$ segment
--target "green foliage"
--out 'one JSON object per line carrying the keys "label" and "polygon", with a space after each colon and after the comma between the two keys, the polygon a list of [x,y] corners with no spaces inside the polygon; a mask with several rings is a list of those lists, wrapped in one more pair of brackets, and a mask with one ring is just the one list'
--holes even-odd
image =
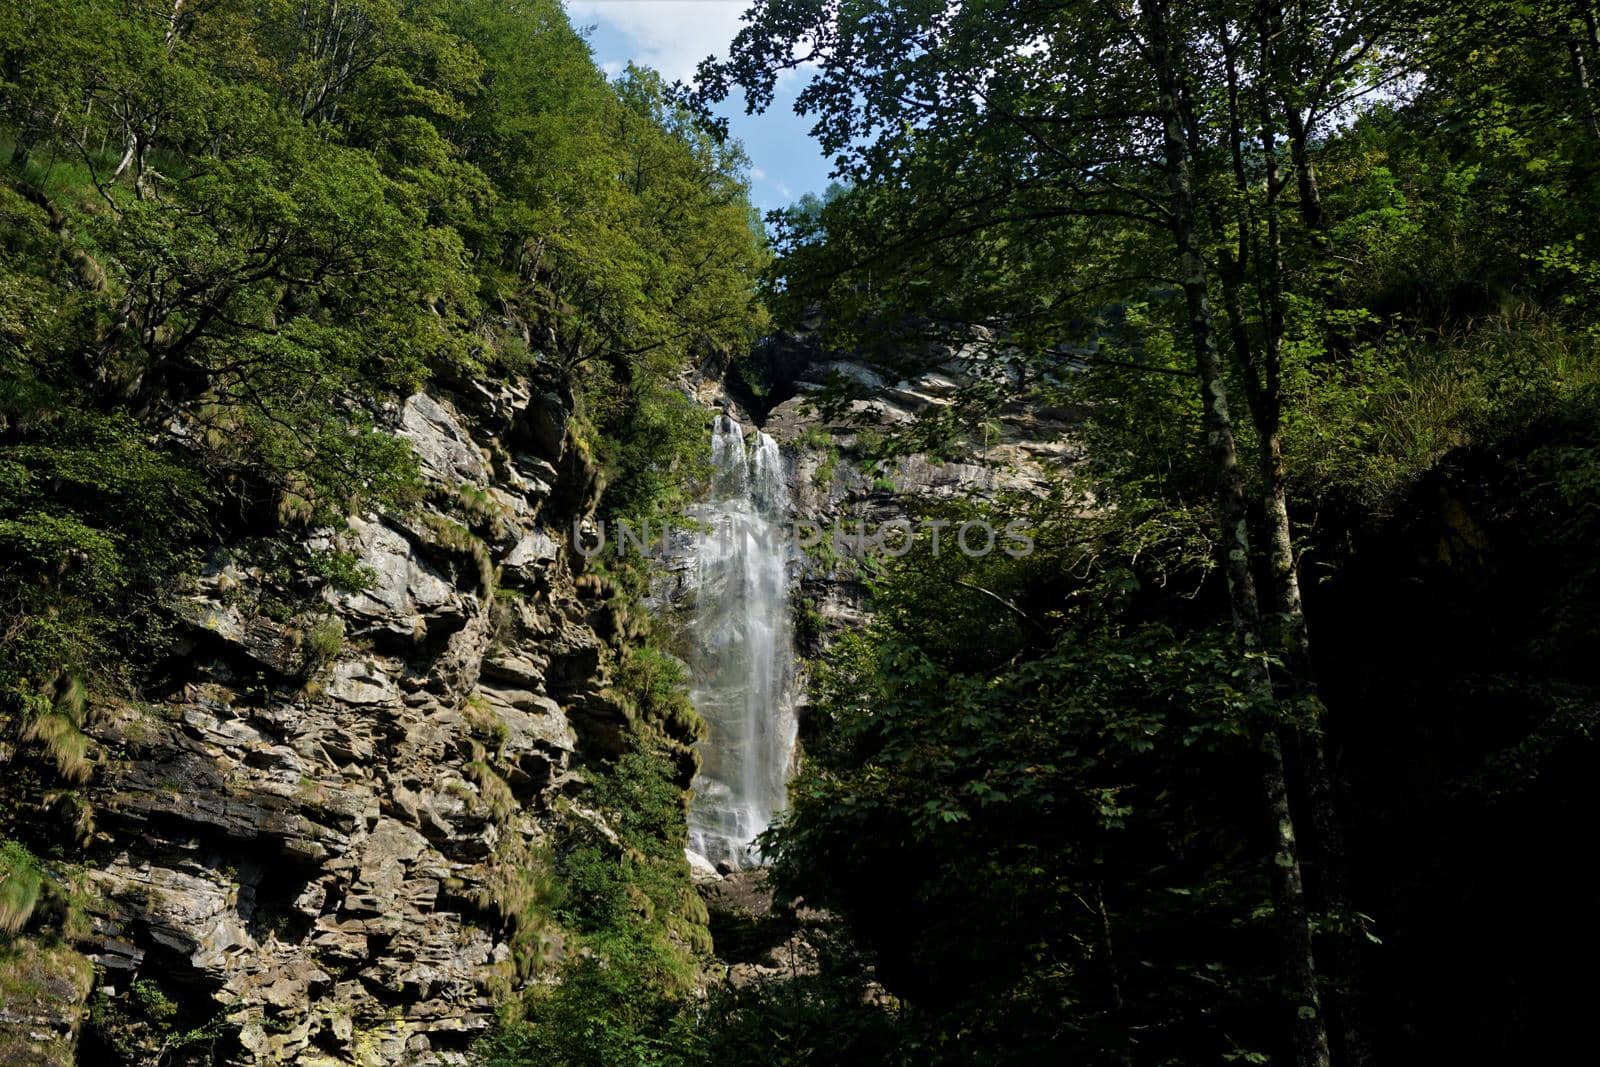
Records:
{"label": "green foliage", "polygon": [[[188,542],[206,527],[203,510],[213,498],[206,485],[179,461],[152,448],[131,418],[69,409],[51,412],[65,398],[29,377],[11,377],[0,401],[12,426],[34,427],[23,440],[7,447],[0,468],[0,543],[6,563],[0,569],[6,648],[0,659],[0,698],[16,713],[37,698],[56,703],[48,694],[59,678],[104,678],[118,670],[108,647],[140,648],[161,632],[139,625],[141,614],[174,587],[175,579],[194,562]],[[68,715],[77,726],[81,707]]]}
{"label": "green foliage", "polygon": [[796,647],[803,652],[813,652],[819,648],[826,629],[826,622],[820,611],[808,600],[802,600],[795,605],[794,628]]}
{"label": "green foliage", "polygon": [[820,447],[824,449],[824,454],[815,471],[814,481],[817,486],[825,491],[832,489],[840,461],[840,452],[830,439],[824,442]]}
{"label": "green foliage", "polygon": [[529,1007],[528,1021],[504,1028],[475,1047],[479,1060],[488,1067],[512,1067],[529,1064],[549,1064],[564,1067],[611,1067],[618,1064],[649,1066],[691,1063],[682,1056],[693,1040],[689,1020],[678,1001],[661,997],[658,973],[661,963],[658,951],[642,941],[617,937],[609,941],[605,958],[585,960],[567,970],[560,985]]}
{"label": "green foliage", "polygon": [[623,391],[605,375],[591,375],[585,406],[595,420],[600,439],[597,457],[608,479],[603,508],[607,515],[636,523],[659,523],[679,519],[690,500],[688,489],[709,474],[705,443],[708,418],[705,410],[664,379],[636,379],[633,388]]}
{"label": "green foliage", "polygon": [[518,807],[514,795],[505,780],[484,760],[472,760],[465,768],[467,775],[477,784],[480,798],[497,822],[504,823]]}
{"label": "green foliage", "polygon": [[881,992],[864,979],[862,961],[825,952],[818,974],[798,974],[781,981],[752,983],[742,988],[715,989],[707,1002],[704,1027],[690,1063],[767,1063],[789,1067],[846,1063],[909,1064],[920,1062],[917,1049],[906,1047],[904,1022]]}
{"label": "green foliage", "polygon": [[[575,409],[576,456],[612,486],[606,506],[640,520],[677,514],[702,466],[704,415],[675,386],[682,371],[747,346],[766,321],[755,282],[768,253],[748,202],[743,151],[717,138],[647,69],[607,81],[557,0],[182,4],[52,0],[0,10],[0,17],[0,328],[0,746],[65,811],[97,758],[84,731],[93,699],[132,692],[173,651],[169,602],[218,547],[242,545],[281,590],[241,607],[294,626],[308,677],[342,651],[340,627],[295,597],[365,587],[372,579],[347,551],[305,548],[305,534],[361,510],[419,514],[436,555],[475,574],[486,596],[497,584],[485,538],[500,536],[503,509],[475,489],[438,488],[430,502],[473,527],[429,510],[409,446],[387,431],[399,401],[431,381],[455,389],[486,377],[517,379]],[[613,998],[623,1031],[640,1033],[677,1014],[705,936],[682,856],[682,791],[698,721],[683,695],[681,666],[646,640],[637,576],[615,614],[616,696],[637,726],[633,741],[668,754],[591,770],[591,798],[619,823],[625,845],[595,860],[577,838],[561,843],[561,868],[574,882],[618,889],[620,900],[577,921],[595,954],[575,967],[572,996],[540,1011],[578,1010],[582,994]],[[484,901],[508,928],[513,958],[491,983],[501,996],[547,975],[564,952],[557,914],[578,907],[557,876],[556,853],[521,839],[501,752],[506,726],[477,713],[470,788],[502,828]],[[172,1017],[156,988],[96,1004],[98,1039],[131,1061],[174,1054],[213,1023]],[[35,866],[7,852],[5,927],[28,920]],[[573,1033],[540,1037],[575,1049]]]}
{"label": "green foliage", "polygon": [[[1039,552],[1026,559],[913,552],[875,589],[876,621],[866,634],[841,636],[818,664],[805,767],[791,788],[791,814],[770,836],[784,890],[844,915],[883,983],[909,1003],[898,1015],[844,1013],[868,1040],[890,1042],[889,1062],[965,1062],[980,1049],[986,1062],[1036,1062],[1045,1054],[1120,1055],[1159,1063],[1160,1049],[1229,1049],[1239,1035],[1264,1028],[1250,1001],[1266,997],[1272,977],[1222,945],[1271,942],[1255,911],[1265,898],[1265,855],[1247,851],[1225,829],[1250,811],[1250,784],[1228,768],[1249,762],[1255,715],[1225,631],[1148,620],[1147,589],[1168,575],[1139,554],[1140,528],[1113,519],[1091,534],[1040,513]],[[802,1012],[818,992],[772,990],[773,1012]],[[802,1044],[793,1062],[818,1062],[827,1044]]]}
{"label": "green foliage", "polygon": [[554,914],[563,897],[564,887],[554,871],[550,849],[532,844],[516,832],[506,832],[496,843],[487,885],[474,900],[477,905],[496,914],[507,928],[512,954],[507,966],[491,976],[491,990],[504,1003],[511,1018],[518,1015],[512,990],[528,982],[552,975],[562,942],[562,933]]}
{"label": "green foliage", "polygon": [[28,923],[38,902],[43,886],[44,875],[36,858],[20,843],[7,839],[0,843],[0,934],[14,935]]}
{"label": "green foliage", "polygon": [[[948,457],[991,436],[995,413],[1029,405],[1081,415],[1079,483],[1060,488],[1032,561],[902,560],[875,592],[876,625],[827,649],[791,814],[770,841],[788,888],[843,915],[900,1008],[888,1062],[1322,1062],[1307,994],[1320,992],[1334,1063],[1434,1056],[1524,1058],[1572,1034],[1561,980],[1541,977],[1512,993],[1494,975],[1552,971],[1524,935],[1495,940],[1495,963],[1447,948],[1476,907],[1549,915],[1562,826],[1587,822],[1592,805],[1576,771],[1593,753],[1596,679],[1574,643],[1593,634],[1593,465],[1597,99],[1590,77],[1600,61],[1592,4],[1376,4],[898,5],[873,9],[761,0],[726,58],[702,65],[701,94],[719,100],[736,84],[759,110],[798,66],[817,71],[798,102],[850,187],[774,218],[780,254],[768,281],[787,322],[823,320],[824,346],[849,349],[895,380],[957,359],[974,381],[892,433],[872,458],[913,451]],[[1302,922],[1290,892],[1269,896],[1269,834],[1295,831],[1313,913]],[[1290,819],[1261,818],[1259,741],[1283,741]],[[1547,924],[1592,946],[1596,927],[1573,895]],[[859,384],[838,380],[819,399],[826,418],[846,418]],[[1503,1022],[1464,1038],[1456,1024],[1466,1000]],[[1311,646],[1282,641],[1303,597]],[[1493,827],[1512,864],[1488,858],[1479,827]],[[1315,952],[1273,943],[1282,918]],[[1272,1002],[1298,984],[1299,1012]],[[826,1054],[801,1036],[796,1058]]]}
{"label": "green foliage", "polygon": [[74,676],[62,676],[54,683],[55,694],[49,701],[35,700],[25,711],[27,718],[21,737],[25,741],[38,743],[45,751],[61,777],[69,782],[82,783],[88,779],[92,771],[92,765],[88,758],[89,742],[82,729],[85,724],[83,682]]}
{"label": "green foliage", "polygon": [[228,1027],[225,1016],[220,1012],[200,1022],[186,1018],[179,1005],[157,981],[139,978],[122,995],[113,997],[102,987],[91,1002],[87,1028],[92,1037],[126,1063],[197,1053],[209,1060],[209,1054],[200,1050],[212,1048]]}
{"label": "green foliage", "polygon": [[305,632],[302,647],[308,670],[315,670],[333,661],[344,648],[345,640],[343,624],[339,618],[330,616],[318,620]]}
{"label": "green foliage", "polygon": [[642,642],[625,647],[621,653],[616,686],[637,719],[678,739],[697,739],[703,735],[704,724],[687,698],[688,671],[681,660],[653,644]]}
{"label": "green foliage", "polygon": [[[0,184],[0,464],[0,696],[12,734],[28,728],[74,776],[82,773],[75,732],[23,714],[65,675],[111,690],[130,686],[126,664],[158,662],[167,637],[161,608],[211,547],[246,530],[297,535],[359,509],[412,506],[420,491],[406,444],[382,430],[391,404],[431,379],[516,374],[582,396],[620,506],[644,513],[670,506],[692,472],[700,415],[670,384],[687,363],[743,345],[764,320],[753,281],[766,256],[746,199],[745,160],[736,144],[716,142],[648,70],[607,83],[555,0],[507,6],[485,0],[427,0],[419,5],[313,3],[303,10],[231,0],[174,9],[91,0],[53,0],[0,15],[0,137],[13,151]],[[365,581],[347,555],[317,551],[297,566],[339,589]],[[445,546],[474,556],[486,591],[495,579],[482,546],[441,527]],[[450,505],[491,527],[494,509],[469,494]]]}
{"label": "green foliage", "polygon": [[832,435],[826,430],[818,426],[807,426],[803,432],[799,435],[795,442],[797,447],[815,450],[822,450],[831,446],[833,442]]}
{"label": "green foliage", "polygon": [[586,770],[589,786],[581,800],[601,813],[616,836],[614,841],[576,819],[556,849],[553,866],[559,889],[550,897],[554,916],[568,932],[569,954],[581,943],[586,952],[571,955],[557,985],[531,990],[521,1008],[522,1018],[505,1026],[476,1048],[484,1063],[505,1065],[533,1063],[588,1065],[688,1063],[693,1046],[693,1016],[688,998],[696,975],[695,951],[707,948],[703,909],[689,881],[683,850],[686,837],[684,797],[673,760],[641,743],[608,766]]}
{"label": "green foliage", "polygon": [[1347,365],[1312,372],[1337,377],[1305,380],[1303,401],[1290,425],[1287,444],[1296,462],[1298,488],[1307,497],[1355,496],[1367,509],[1386,510],[1427,471],[1452,451],[1501,436],[1546,417],[1600,380],[1600,353],[1593,336],[1542,318],[1492,320],[1463,337],[1430,339],[1392,338],[1361,353]]}

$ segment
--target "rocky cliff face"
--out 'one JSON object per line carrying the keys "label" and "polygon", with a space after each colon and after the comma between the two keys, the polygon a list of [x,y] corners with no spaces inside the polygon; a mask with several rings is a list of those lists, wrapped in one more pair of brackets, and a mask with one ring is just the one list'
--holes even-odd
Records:
{"label": "rocky cliff face", "polygon": [[[101,703],[89,718],[93,776],[75,796],[17,780],[0,788],[7,802],[81,845],[58,942],[20,941],[0,971],[0,1063],[187,1062],[374,1064],[463,1062],[470,1042],[492,1024],[498,997],[549,977],[568,951],[560,929],[530,911],[528,877],[547,862],[550,840],[577,823],[590,838],[616,839],[578,792],[584,759],[621,751],[630,713],[609,687],[626,626],[567,541],[571,524],[592,512],[600,486],[560,395],[518,385],[414,395],[392,413],[392,431],[414,449],[427,485],[424,501],[404,513],[365,514],[296,546],[271,537],[240,538],[214,557],[172,613],[182,654],[152,670],[142,700]],[[964,378],[958,359],[911,382],[882,383],[865,366],[815,353],[793,362],[793,396],[769,412],[764,425],[785,446],[797,515],[827,528],[837,519],[884,520],[904,513],[907,496],[1028,488],[1071,448],[1030,442],[1061,439],[1061,415],[1007,411],[990,440],[960,464],[911,455],[876,473],[861,469],[866,434],[947,403]],[[795,562],[798,597],[834,631],[861,622],[865,608],[856,572],[840,560],[808,555]],[[818,424],[803,402],[835,374],[853,375],[874,388],[861,423]],[[340,581],[323,565],[332,549],[355,558],[359,581]],[[709,407],[732,403],[715,381],[697,387]],[[714,905],[716,875],[702,871]]]}
{"label": "rocky cliff face", "polygon": [[[822,530],[872,528],[905,516],[925,501],[973,496],[994,499],[1007,492],[1037,493],[1081,459],[1082,450],[1073,432],[1082,413],[1013,401],[1004,405],[956,460],[915,451],[874,469],[869,462],[871,440],[923,417],[949,413],[962,389],[1011,371],[986,333],[964,348],[944,349],[921,360],[922,371],[902,380],[850,352],[831,352],[820,343],[822,320],[815,315],[793,330],[769,337],[749,374],[762,382],[766,395],[756,397],[737,370],[720,363],[701,367],[683,385],[706,408],[730,412],[740,423],[758,426],[782,445],[789,473],[789,495],[794,519]],[[823,624],[821,633],[809,632],[812,655],[821,651],[818,639],[864,623],[868,615],[858,566],[845,554],[822,549],[796,556],[795,590],[799,610]],[[669,554],[667,571],[677,583],[660,601],[671,610],[688,594],[686,541]],[[841,386],[857,395],[830,418],[823,415],[816,402]]]}
{"label": "rocky cliff face", "polygon": [[[1081,457],[1072,432],[1078,413],[1012,402],[1003,407],[958,459],[942,459],[918,451],[874,468],[868,462],[871,438],[915,422],[919,416],[948,413],[960,391],[994,370],[985,346],[947,351],[913,378],[891,381],[878,369],[847,354],[825,353],[808,331],[786,337],[777,347],[787,379],[786,397],[768,412],[762,426],[783,445],[790,459],[794,516],[821,529],[876,529],[930,501],[972,496],[994,499],[1007,492],[1039,492]],[[864,623],[868,613],[860,570],[845,543],[846,552],[814,551],[804,556],[799,577],[800,601],[814,622],[806,629],[816,654],[829,635]],[[815,404],[830,387],[845,383],[859,394],[833,419],[821,417]]]}
{"label": "rocky cliff face", "polygon": [[[788,481],[788,501],[799,549],[789,555],[791,601],[802,664],[795,688],[804,715],[804,661],[822,656],[834,636],[867,623],[870,613],[864,569],[847,536],[834,545],[832,530],[879,529],[884,522],[904,519],[932,500],[1040,492],[1080,457],[1072,432],[1077,413],[1013,403],[1003,408],[978,441],[956,462],[919,451],[879,465],[871,462],[872,439],[915,421],[919,415],[948,411],[960,390],[982,376],[990,345],[946,352],[913,379],[890,381],[867,362],[848,353],[830,353],[818,342],[820,321],[813,319],[796,331],[769,338],[748,373],[769,391],[755,396],[738,370],[719,363],[700,368],[683,382],[684,390],[709,409],[727,412],[742,425],[759,427],[781,445]],[[697,580],[693,537],[680,536],[669,544],[654,588],[654,607],[678,626],[692,626]],[[730,921],[727,901],[753,882],[748,875],[701,866],[694,872],[716,927]],[[860,395],[831,418],[823,415],[816,402],[843,382]],[[738,962],[718,946],[724,961]],[[806,549],[804,539],[821,539]]]}
{"label": "rocky cliff face", "polygon": [[[89,1002],[95,1021],[82,1032],[81,1062],[154,1061],[166,1041],[166,1062],[184,1062],[181,1035],[230,1061],[375,1064],[460,1062],[470,1041],[491,1024],[494,997],[545,975],[564,953],[559,932],[519,915],[519,880],[562,820],[604,821],[569,797],[583,755],[616,751],[626,712],[607,692],[616,636],[599,581],[577,575],[566,532],[595,503],[596,477],[558,395],[505,386],[409,398],[392,423],[417,452],[428,485],[426,502],[405,515],[364,515],[302,547],[353,552],[365,574],[365,587],[347,592],[314,578],[281,543],[245,540],[213,559],[188,599],[175,606],[186,650],[144,700],[98,707],[92,717],[95,769],[75,817],[88,846],[74,892],[78,921],[71,947],[99,966],[93,994],[82,959],[64,948],[37,950],[26,974],[12,968],[0,1022],[0,1062],[69,1062]],[[36,807],[40,818],[64,817],[49,795],[9,796],[9,802]]]}
{"label": "rocky cliff face", "polygon": [[[1001,410],[984,437],[955,462],[916,452],[874,469],[870,461],[872,438],[953,405],[958,391],[975,380],[972,354],[954,350],[916,378],[890,382],[867,363],[848,354],[828,353],[817,343],[816,324],[772,340],[756,373],[778,396],[753,397],[724,366],[706,367],[683,384],[706,408],[730,412],[741,424],[758,426],[782,445],[793,521],[814,526],[827,543],[836,524],[847,531],[907,517],[932,500],[1040,492],[1081,456],[1072,433],[1077,414],[1014,404]],[[725,964],[724,980],[735,987],[808,973],[817,968],[818,946],[847,936],[832,916],[774,896],[763,871],[701,865],[693,874],[707,908],[718,958]],[[802,675],[795,684],[803,708],[805,663],[822,657],[835,636],[866,624],[871,614],[864,569],[848,550],[831,550],[824,545],[790,553],[790,584]],[[681,537],[670,545],[654,591],[656,608],[679,625],[690,625],[697,589],[693,538]],[[834,419],[823,417],[814,402],[842,378],[862,394]]]}

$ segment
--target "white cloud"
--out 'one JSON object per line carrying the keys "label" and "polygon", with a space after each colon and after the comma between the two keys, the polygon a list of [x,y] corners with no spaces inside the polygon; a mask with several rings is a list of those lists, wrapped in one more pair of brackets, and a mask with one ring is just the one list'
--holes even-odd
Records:
{"label": "white cloud", "polygon": [[759,181],[767,178],[767,172],[759,166],[753,166],[750,170],[750,175],[751,179]]}
{"label": "white cloud", "polygon": [[740,18],[746,7],[746,0],[566,0],[570,18],[576,27],[598,22],[629,39],[631,59],[658,69],[667,80],[690,80],[700,61],[710,54],[723,55],[740,26]]}

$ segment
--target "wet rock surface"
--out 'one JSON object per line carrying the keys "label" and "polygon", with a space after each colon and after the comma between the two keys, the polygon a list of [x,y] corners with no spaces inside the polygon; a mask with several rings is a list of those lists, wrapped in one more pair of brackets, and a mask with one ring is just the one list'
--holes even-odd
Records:
{"label": "wet rock surface", "polygon": [[[864,585],[848,537],[835,543],[832,530],[880,529],[883,523],[905,518],[924,502],[970,496],[996,500],[1008,493],[1037,493],[1083,457],[1075,432],[1079,413],[1017,402],[1005,404],[956,459],[915,452],[874,468],[867,461],[873,439],[924,417],[950,413],[961,390],[1010,371],[987,335],[967,347],[942,350],[920,361],[920,369],[904,379],[849,354],[829,353],[818,343],[820,320],[814,319],[795,332],[782,335],[769,343],[767,378],[774,380],[781,400],[756,422],[783,446],[789,467],[792,510],[802,538],[819,531],[818,543],[798,556],[794,584],[806,623],[798,628],[806,655],[817,655],[833,635],[864,624],[868,616]],[[737,411],[740,407],[728,388],[700,382],[692,387],[703,402]],[[838,411],[825,413],[818,401],[842,387],[857,396],[842,403]]]}
{"label": "wet rock surface", "polygon": [[[873,529],[915,513],[921,503],[973,495],[999,500],[1005,493],[1039,493],[1081,457],[1073,413],[1013,405],[1003,408],[986,438],[955,462],[916,452],[873,471],[867,461],[872,436],[912,423],[919,414],[949,408],[959,390],[974,382],[970,361],[957,351],[911,380],[890,380],[864,362],[823,352],[814,341],[815,324],[773,341],[768,379],[782,378],[787,396],[759,418],[750,411],[755,402],[725,376],[694,375],[684,385],[703,405],[760,427],[781,445],[787,470],[790,513],[797,539],[821,532],[819,543],[791,554],[789,581],[796,618],[795,639],[804,662],[824,655],[832,639],[870,621],[864,574],[846,545],[831,547],[833,527]],[[722,971],[709,977],[737,988],[818,973],[824,954],[849,943],[834,916],[775,895],[765,868],[743,870],[690,853],[694,880],[709,913],[712,938]],[[668,545],[653,593],[659,609],[688,626],[703,577],[695,566],[693,537],[683,536]],[[843,380],[864,394],[833,419],[821,415],[817,404],[830,384]],[[868,995],[887,1003],[891,998],[874,982]]]}
{"label": "wet rock surface", "polygon": [[697,889],[707,907],[713,940],[726,969],[720,978],[734,987],[816,973],[818,965],[818,944],[833,936],[834,920],[824,912],[806,908],[803,903],[776,896],[766,869],[751,869],[696,875]]}

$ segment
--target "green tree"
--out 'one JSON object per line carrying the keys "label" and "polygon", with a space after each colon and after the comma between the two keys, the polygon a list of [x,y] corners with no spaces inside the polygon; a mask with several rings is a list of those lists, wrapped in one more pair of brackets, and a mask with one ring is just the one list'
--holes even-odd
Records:
{"label": "green tree", "polygon": [[[1270,705],[1279,697],[1265,657],[1281,655],[1280,629],[1304,646],[1280,441],[1285,301],[1273,86],[1282,89],[1287,66],[1260,52],[1246,71],[1249,43],[1271,41],[1270,16],[1242,5],[1173,6],[1158,2],[1120,8],[1072,4],[1045,17],[1030,5],[1003,3],[881,10],[792,3],[763,4],[735,44],[732,60],[701,67],[709,96],[738,79],[757,107],[770,101],[777,72],[808,61],[821,69],[799,101],[818,116],[818,136],[856,187],[845,203],[879,233],[874,242],[857,220],[855,236],[803,248],[792,275],[818,279],[852,316],[866,304],[894,323],[914,305],[952,336],[985,326],[998,346],[1018,347],[1035,374],[1058,375],[1067,363],[1059,344],[1083,333],[1081,321],[1109,305],[1174,292],[1161,311],[1188,347],[1199,387],[1200,427],[1214,484],[1220,567],[1226,578],[1235,633],[1258,700]],[[1266,817],[1279,835],[1271,863],[1301,1063],[1326,1063],[1328,1054],[1280,734],[1293,734],[1295,719],[1286,704],[1283,720],[1260,731]],[[1230,407],[1230,390],[1242,380],[1254,414],[1263,484],[1253,491]],[[1226,319],[1213,309],[1218,245],[1236,225],[1239,254],[1226,261]],[[1266,543],[1274,577],[1263,604],[1253,568],[1256,544]],[[1348,50],[1366,43],[1358,31],[1354,43],[1333,51],[1331,82],[1353,76]],[[1253,286],[1262,317],[1248,322],[1238,293],[1241,280]],[[1268,501],[1269,522],[1251,536],[1252,495]],[[1235,161],[1231,184],[1218,166],[1230,151]]]}

